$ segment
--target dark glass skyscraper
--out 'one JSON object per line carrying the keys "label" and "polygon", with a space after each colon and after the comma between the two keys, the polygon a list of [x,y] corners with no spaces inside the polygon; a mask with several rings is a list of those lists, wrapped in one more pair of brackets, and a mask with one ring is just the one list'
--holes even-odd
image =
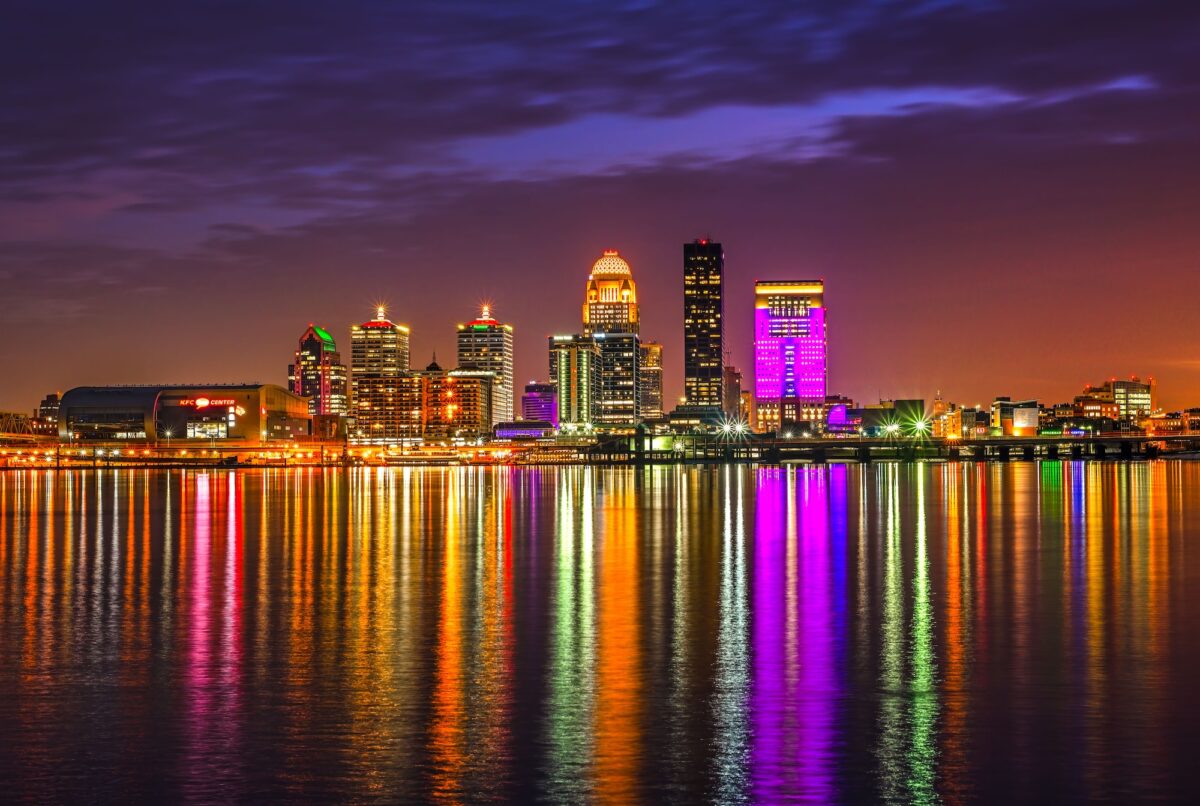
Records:
{"label": "dark glass skyscraper", "polygon": [[698,239],[684,246],[684,381],[685,403],[688,407],[707,407],[719,411],[722,405],[723,339],[723,280],[724,256],[721,244],[705,239]]}

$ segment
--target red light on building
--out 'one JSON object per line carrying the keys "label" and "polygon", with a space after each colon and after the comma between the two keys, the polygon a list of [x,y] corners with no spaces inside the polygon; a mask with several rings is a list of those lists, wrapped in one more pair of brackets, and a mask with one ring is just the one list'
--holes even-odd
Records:
{"label": "red light on building", "polygon": [[179,406],[203,409],[212,406],[233,406],[237,403],[236,399],[230,398],[216,399],[212,399],[204,397],[198,397],[194,399],[183,399],[179,401]]}

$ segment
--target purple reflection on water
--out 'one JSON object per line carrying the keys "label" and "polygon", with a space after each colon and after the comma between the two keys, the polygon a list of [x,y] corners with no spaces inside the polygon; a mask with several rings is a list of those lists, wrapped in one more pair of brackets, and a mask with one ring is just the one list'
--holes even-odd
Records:
{"label": "purple reflection on water", "polygon": [[[834,673],[834,645],[836,628],[831,607],[831,586],[829,518],[825,469],[803,472],[800,486],[799,591],[792,596],[798,616],[798,643],[794,648],[794,657],[799,669],[798,686],[789,698],[797,711],[798,752],[795,761],[799,774],[802,794],[824,803],[834,799],[833,743],[837,689]],[[794,545],[797,539],[790,535],[789,544]]]}
{"label": "purple reflection on water", "polygon": [[755,505],[753,644],[752,725],[750,759],[753,800],[760,803],[775,802],[789,788],[787,754],[786,691],[787,657],[783,639],[786,627],[785,592],[786,539],[784,529],[786,510],[786,471],[771,468],[758,471]]}
{"label": "purple reflection on water", "polygon": [[[835,616],[826,474],[824,468],[792,472],[765,470],[759,475],[756,503],[753,717],[754,731],[751,752],[751,772],[755,802],[774,802],[797,795],[819,801],[835,799],[835,736],[836,708],[840,693],[835,666],[835,646],[842,619]],[[844,477],[841,488],[844,506]]]}

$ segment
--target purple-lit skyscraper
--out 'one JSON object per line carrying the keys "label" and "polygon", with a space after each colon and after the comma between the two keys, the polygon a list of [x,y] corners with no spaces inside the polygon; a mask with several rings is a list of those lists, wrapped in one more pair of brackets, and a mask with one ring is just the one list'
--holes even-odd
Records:
{"label": "purple-lit skyscraper", "polygon": [[786,423],[822,420],[826,391],[826,315],[823,281],[758,281],[755,286],[755,394],[759,429],[766,431],[781,429]]}
{"label": "purple-lit skyscraper", "polygon": [[522,419],[528,420],[549,422],[552,426],[557,427],[559,423],[557,399],[557,390],[554,384],[531,382],[524,387],[524,393],[521,398]]}

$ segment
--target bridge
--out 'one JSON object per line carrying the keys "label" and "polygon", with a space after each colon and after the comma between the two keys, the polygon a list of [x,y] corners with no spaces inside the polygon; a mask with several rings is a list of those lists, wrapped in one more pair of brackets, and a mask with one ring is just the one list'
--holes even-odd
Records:
{"label": "bridge", "polygon": [[33,428],[33,424],[29,417],[23,414],[11,412],[0,412],[0,445],[30,445],[56,441],[57,435],[38,434]]}
{"label": "bridge", "polygon": [[587,452],[588,461],[605,464],[649,464],[701,462],[807,463],[936,460],[965,461],[1145,459],[1195,453],[1200,454],[1200,431],[1175,434],[1151,435],[1136,433],[1116,433],[1087,436],[1055,435],[1020,437],[989,437],[966,439],[926,438],[786,438],[751,435],[735,438],[719,435],[682,435],[671,437],[627,436],[604,438]]}

